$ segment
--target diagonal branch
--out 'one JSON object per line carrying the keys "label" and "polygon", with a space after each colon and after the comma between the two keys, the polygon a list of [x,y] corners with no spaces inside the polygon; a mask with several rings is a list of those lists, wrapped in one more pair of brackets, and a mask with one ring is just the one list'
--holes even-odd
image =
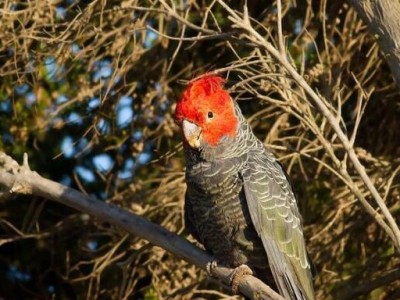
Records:
{"label": "diagonal branch", "polygon": [[[373,210],[369,203],[362,197],[358,197],[366,209],[377,221],[392,239],[396,247],[400,252],[400,230],[384,201],[366,172],[364,167],[358,158],[351,143],[346,135],[341,128],[336,118],[324,101],[311,87],[297,71],[288,60],[286,56],[281,54],[278,50],[254,29],[250,22],[247,12],[247,6],[244,7],[244,13],[240,15],[231,8],[222,0],[217,0],[220,5],[230,14],[229,18],[237,28],[243,29],[247,34],[247,38],[253,43],[259,47],[266,50],[272,57],[278,61],[294,80],[309,96],[314,104],[327,120],[337,135],[344,147],[355,169],[359,175],[386,219],[389,225]],[[335,166],[340,170],[343,166]],[[362,193],[356,193],[359,195]]]}
{"label": "diagonal branch", "polygon": [[[192,264],[205,270],[213,258],[207,253],[176,234],[158,225],[113,204],[102,202],[94,198],[83,194],[78,191],[42,177],[38,174],[30,170],[27,161],[27,156],[25,153],[23,165],[19,166],[12,158],[1,152],[0,153],[0,186],[11,193],[20,194],[29,194],[42,197],[60,203],[96,217],[101,220],[122,228],[131,234],[147,240],[151,243],[168,251]],[[284,300],[283,298],[260,280],[252,276],[245,276],[239,285],[240,292],[251,299],[263,299]],[[211,272],[224,283],[230,286],[230,280],[233,270],[225,267],[218,266]]]}

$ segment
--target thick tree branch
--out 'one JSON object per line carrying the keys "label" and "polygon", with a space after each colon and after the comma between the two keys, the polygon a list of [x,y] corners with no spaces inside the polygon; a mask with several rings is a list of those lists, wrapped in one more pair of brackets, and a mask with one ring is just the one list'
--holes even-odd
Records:
{"label": "thick tree branch", "polygon": [[349,0],[349,2],[367,26],[371,33],[378,36],[378,42],[397,84],[399,91],[400,89],[400,1],[384,0]]}
{"label": "thick tree branch", "polygon": [[[44,178],[29,169],[26,155],[25,154],[23,166],[19,166],[12,158],[1,152],[0,153],[0,186],[6,189],[9,193],[30,194],[52,200],[73,208],[96,217],[102,221],[111,223],[122,228],[131,234],[147,240],[151,243],[162,248],[187,261],[205,270],[212,257],[207,253],[176,234],[171,232],[160,226],[113,204],[102,202],[94,198],[83,194],[78,191]],[[252,276],[245,276],[240,283],[239,288],[240,292],[252,299],[270,299],[283,300],[283,298],[260,280]],[[218,266],[213,270],[213,274],[225,284],[230,285],[230,277],[233,270],[228,268]]]}

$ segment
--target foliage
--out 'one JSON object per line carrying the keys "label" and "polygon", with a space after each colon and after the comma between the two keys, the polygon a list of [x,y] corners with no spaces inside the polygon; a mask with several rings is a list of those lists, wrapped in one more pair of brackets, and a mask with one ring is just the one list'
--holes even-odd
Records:
{"label": "foliage", "polygon": [[[182,214],[184,189],[183,160],[178,130],[173,121],[174,105],[186,82],[205,72],[217,70],[228,78],[227,85],[249,119],[256,133],[280,159],[290,174],[303,216],[308,249],[317,269],[316,288],[318,299],[394,299],[400,297],[399,260],[389,237],[359,202],[354,191],[355,186],[375,209],[372,197],[351,162],[331,125],[310,102],[304,90],[296,84],[282,67],[242,29],[235,26],[228,12],[217,1],[108,1],[104,0],[5,1],[0,6],[0,150],[20,160],[24,151],[29,154],[31,167],[44,176],[96,196],[102,201],[113,202],[185,236]],[[0,296],[6,299],[48,298],[83,299],[188,299],[198,296],[220,298],[239,297],[225,295],[205,274],[168,253],[105,223],[43,199],[4,195],[0,199]],[[399,218],[400,127],[398,94],[389,70],[374,39],[350,7],[343,1],[282,1],[282,29],[284,41],[278,29],[277,3],[270,1],[246,1],[253,26],[260,35],[287,53],[290,60],[310,86],[323,98],[335,114],[342,129],[355,138],[354,150],[395,218]],[[232,1],[231,7],[242,13],[244,3]]]}

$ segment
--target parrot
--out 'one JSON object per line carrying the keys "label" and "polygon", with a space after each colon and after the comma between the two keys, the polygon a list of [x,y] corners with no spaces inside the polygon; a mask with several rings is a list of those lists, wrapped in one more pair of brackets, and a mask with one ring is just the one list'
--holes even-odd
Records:
{"label": "parrot", "polygon": [[287,174],[277,159],[254,134],[250,126],[245,119],[236,101],[232,99],[228,91],[224,88],[225,80],[218,75],[206,74],[190,82],[175,106],[175,122],[181,129],[186,169],[185,173],[186,189],[184,207],[185,225],[191,235],[201,243],[212,256],[216,263],[238,270],[244,267],[242,275],[253,274],[278,292],[286,299],[314,300],[314,292],[311,269],[302,229],[302,222],[293,190]]}

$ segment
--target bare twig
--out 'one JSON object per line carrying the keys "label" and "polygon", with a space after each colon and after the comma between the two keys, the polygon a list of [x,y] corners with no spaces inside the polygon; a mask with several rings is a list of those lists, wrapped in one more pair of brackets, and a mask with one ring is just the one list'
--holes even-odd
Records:
{"label": "bare twig", "polygon": [[286,53],[284,43],[284,39],[282,29],[282,7],[281,0],[278,0],[276,1],[277,5],[277,20],[278,36],[278,40],[279,50],[281,54],[282,55],[286,55]]}

